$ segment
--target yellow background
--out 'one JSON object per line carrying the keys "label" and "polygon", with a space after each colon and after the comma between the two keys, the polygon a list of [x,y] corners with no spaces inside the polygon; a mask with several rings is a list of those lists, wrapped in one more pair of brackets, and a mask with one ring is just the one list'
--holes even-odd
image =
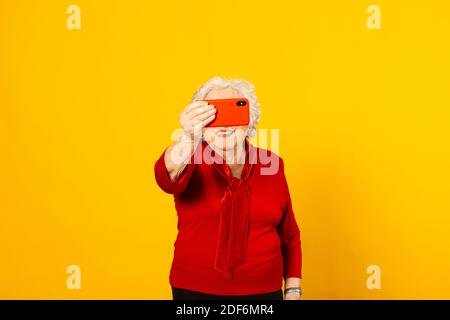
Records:
{"label": "yellow background", "polygon": [[[172,198],[157,188],[153,175],[153,163],[169,143],[172,130],[178,127],[178,113],[188,104],[195,89],[211,76],[244,77],[255,84],[262,107],[261,128],[280,128],[280,154],[284,158],[296,216],[302,231],[305,299],[363,299],[450,298],[449,186],[450,89],[449,1],[249,1],[135,1],[18,1],[0,0],[0,298],[56,298],[60,299],[103,298],[171,299],[168,276],[176,233],[176,218]],[[73,264],[81,266],[82,290],[66,289],[66,266]],[[367,6],[377,3],[382,9],[382,30],[367,30]],[[81,7],[81,31],[66,29],[66,8],[72,3]],[[366,268],[373,263],[381,267],[381,290],[366,289]]]}

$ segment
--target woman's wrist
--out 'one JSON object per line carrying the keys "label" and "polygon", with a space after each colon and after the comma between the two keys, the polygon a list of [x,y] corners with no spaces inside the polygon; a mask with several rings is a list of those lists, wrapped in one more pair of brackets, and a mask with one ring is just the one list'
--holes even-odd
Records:
{"label": "woman's wrist", "polygon": [[178,135],[175,141],[172,145],[167,148],[165,155],[165,162],[167,170],[172,181],[176,181],[181,174],[189,163],[197,145],[198,145],[198,141],[193,137],[183,130],[183,132]]}
{"label": "woman's wrist", "polygon": [[289,277],[285,279],[285,281],[284,286],[286,290],[286,288],[295,287],[301,287],[301,278],[297,277]]}
{"label": "woman's wrist", "polygon": [[300,299],[302,295],[301,282],[301,278],[297,277],[289,277],[285,279],[284,287],[284,295],[286,300],[295,300]]}

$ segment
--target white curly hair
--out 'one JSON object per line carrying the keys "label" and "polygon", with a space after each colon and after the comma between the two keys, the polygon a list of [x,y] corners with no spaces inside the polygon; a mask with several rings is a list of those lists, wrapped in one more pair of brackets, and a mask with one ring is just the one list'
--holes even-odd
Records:
{"label": "white curly hair", "polygon": [[211,90],[217,88],[230,88],[234,89],[248,99],[250,106],[250,121],[249,128],[247,134],[250,137],[254,137],[256,134],[256,127],[259,121],[261,116],[261,112],[260,105],[257,98],[255,91],[255,86],[247,80],[239,78],[231,79],[225,79],[218,76],[214,76],[207,81],[200,87],[196,91],[193,96],[192,101],[196,100],[200,100],[204,99]]}

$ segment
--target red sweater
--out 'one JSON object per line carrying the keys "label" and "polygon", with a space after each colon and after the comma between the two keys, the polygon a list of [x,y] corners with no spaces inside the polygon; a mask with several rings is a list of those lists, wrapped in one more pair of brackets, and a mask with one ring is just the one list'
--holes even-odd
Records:
{"label": "red sweater", "polygon": [[164,159],[165,151],[155,164],[155,176],[158,184],[166,193],[173,194],[178,217],[178,235],[174,245],[174,257],[170,273],[170,284],[174,287],[218,295],[241,295],[265,293],[279,290],[282,286],[282,278],[301,277],[302,258],[300,233],[293,211],[282,159],[272,152],[253,146],[246,141],[246,161],[240,179],[233,177],[228,167],[206,142],[201,143],[180,177],[174,182],[169,178]]}

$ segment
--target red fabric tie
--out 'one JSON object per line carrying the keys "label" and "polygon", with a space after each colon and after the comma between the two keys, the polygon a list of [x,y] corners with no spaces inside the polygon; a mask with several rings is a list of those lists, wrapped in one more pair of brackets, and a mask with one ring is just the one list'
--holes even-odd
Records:
{"label": "red fabric tie", "polygon": [[234,269],[238,266],[246,261],[248,235],[249,231],[250,211],[250,190],[247,181],[233,178],[231,181],[231,186],[227,186],[224,194],[221,200],[221,210],[219,226],[219,233],[215,261],[215,268],[219,271],[225,274],[228,278],[233,279],[234,275]]}
{"label": "red fabric tie", "polygon": [[230,279],[234,278],[234,269],[246,261],[247,255],[247,249],[250,221],[250,198],[251,192],[247,180],[251,170],[253,161],[249,161],[253,155],[250,145],[247,140],[245,142],[246,154],[244,167],[241,174],[241,179],[233,177],[227,164],[223,162],[220,164],[215,163],[213,164],[222,177],[225,179],[226,185],[224,193],[221,199],[220,208],[221,208],[219,226],[219,231],[215,259],[214,268]]}

